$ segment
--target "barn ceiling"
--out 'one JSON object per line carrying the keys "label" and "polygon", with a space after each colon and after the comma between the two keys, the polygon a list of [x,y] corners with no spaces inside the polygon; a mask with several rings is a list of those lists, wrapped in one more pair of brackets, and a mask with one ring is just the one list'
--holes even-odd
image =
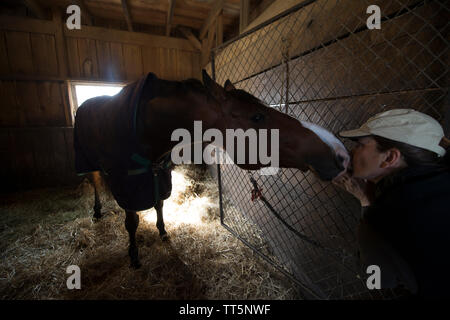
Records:
{"label": "barn ceiling", "polygon": [[[39,18],[50,18],[50,13],[52,6],[65,10],[69,5],[76,4],[80,6],[82,15],[82,24],[114,28],[128,29],[130,31],[136,31],[162,35],[183,37],[187,34],[180,29],[187,29],[200,39],[204,38],[208,28],[210,29],[216,17],[220,14],[223,25],[224,40],[238,34],[240,25],[241,5],[244,0],[18,0],[3,0],[0,4],[0,8],[3,14],[17,13]],[[247,14],[254,16],[263,11],[274,0],[246,0]]]}

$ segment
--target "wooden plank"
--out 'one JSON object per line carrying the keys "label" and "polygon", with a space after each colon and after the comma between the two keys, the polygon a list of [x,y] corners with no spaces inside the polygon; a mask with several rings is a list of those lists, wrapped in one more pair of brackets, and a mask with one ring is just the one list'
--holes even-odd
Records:
{"label": "wooden plank", "polygon": [[49,126],[64,126],[66,123],[64,111],[64,104],[62,100],[61,90],[61,86],[59,83],[51,82],[42,82],[36,84],[39,99],[40,111],[45,121],[42,125]]}
{"label": "wooden plank", "polygon": [[81,75],[81,77],[90,78],[98,78],[98,65],[96,44],[95,40],[89,39],[77,39],[78,46],[78,50]]}
{"label": "wooden plank", "polygon": [[0,126],[5,127],[12,127],[20,125],[20,121],[19,112],[16,99],[16,92],[14,83],[10,81],[0,81],[0,99],[2,106],[2,111],[0,114]]}
{"label": "wooden plank", "polygon": [[181,28],[178,28],[189,41],[190,41],[194,48],[200,51],[202,50],[202,45],[200,41],[195,37],[189,29],[183,27],[179,27]]}
{"label": "wooden plank", "polygon": [[248,26],[249,22],[250,4],[250,0],[241,0],[240,3],[240,17],[239,32],[242,33],[243,33],[246,27]]}
{"label": "wooden plank", "polygon": [[73,109],[71,104],[69,95],[73,93],[69,90],[70,86],[68,81],[63,82],[65,83],[59,83],[60,89],[60,94],[62,103],[64,110],[64,125],[68,127],[73,127],[74,123],[74,118]]}
{"label": "wooden plank", "polygon": [[126,44],[144,45],[149,47],[166,48],[171,48],[191,51],[195,51],[188,40],[170,37],[159,36],[136,32],[131,32],[119,30],[115,30],[99,27],[83,26],[82,30],[68,30],[67,27],[64,31],[65,36],[69,38],[85,38],[105,41],[114,42],[120,42]]}
{"label": "wooden plank", "polygon": [[52,136],[54,132],[45,129],[39,130],[33,129],[34,133],[30,138],[34,153],[34,161],[35,173],[40,183],[48,181],[50,176],[53,172],[56,169],[52,160],[52,154],[54,150],[53,142]]}
{"label": "wooden plank", "polygon": [[131,15],[130,14],[129,6],[127,2],[129,1],[125,0],[121,0],[121,3],[123,11],[124,16],[128,27],[128,31],[132,32],[133,31]]}
{"label": "wooden plank", "polygon": [[177,75],[178,62],[177,59],[177,50],[173,49],[169,49],[161,48],[159,49],[160,53],[160,77],[169,80],[180,80]]}
{"label": "wooden plank", "polygon": [[50,140],[52,147],[50,151],[50,159],[52,167],[48,173],[52,176],[56,183],[60,183],[66,178],[69,173],[69,170],[67,160],[67,145],[65,141],[64,128],[53,128],[51,133]]}
{"label": "wooden plank", "polygon": [[275,0],[268,6],[266,6],[266,9],[257,17],[250,23],[245,26],[243,30],[240,30],[240,33],[247,31],[259,25],[283,12],[304,1],[305,0]]}
{"label": "wooden plank", "polygon": [[124,66],[123,47],[121,43],[116,42],[112,42],[110,43],[111,65],[111,70],[112,78],[115,80],[121,80],[126,78],[126,74]]}
{"label": "wooden plank", "polygon": [[5,33],[4,31],[0,31],[0,74],[10,74],[10,70],[9,63],[8,54],[5,37]]}
{"label": "wooden plank", "polygon": [[123,45],[124,60],[126,73],[126,78],[130,80],[135,80],[139,78],[143,74],[142,57],[140,47],[135,45]]}
{"label": "wooden plank", "polygon": [[34,156],[34,151],[32,137],[35,135],[33,130],[27,129],[22,129],[20,130],[12,130],[11,133],[12,145],[14,146],[13,155],[14,153],[13,161],[15,181],[16,186],[30,186],[35,177],[36,170]]}
{"label": "wooden plank", "polygon": [[216,19],[217,16],[222,12],[224,4],[224,0],[216,0],[213,4],[210,12],[201,29],[200,28],[199,37],[201,41],[206,35],[206,34]]}
{"label": "wooden plank", "polygon": [[192,66],[192,73],[191,77],[197,79],[202,80],[202,76],[201,59],[201,54],[198,52],[192,54],[192,58],[191,62]]}
{"label": "wooden plank", "polygon": [[113,78],[111,63],[111,58],[110,43],[105,41],[96,40],[97,54],[98,61],[99,77],[103,79],[110,80],[114,79]]}
{"label": "wooden plank", "polygon": [[221,45],[223,42],[223,31],[224,27],[223,22],[223,13],[220,13],[217,18],[217,22],[216,27],[217,25],[216,36],[216,47]]}
{"label": "wooden plank", "polygon": [[57,54],[56,53],[55,40],[54,36],[50,35],[42,34],[30,34],[33,63],[36,73],[40,75],[57,76],[58,74]]}
{"label": "wooden plank", "polygon": [[25,120],[24,126],[45,126],[46,115],[42,111],[43,106],[40,103],[37,87],[35,82],[17,82],[16,85],[18,106],[22,116]]}
{"label": "wooden plank", "polygon": [[75,78],[80,78],[81,74],[80,62],[79,58],[78,49],[78,42],[76,38],[67,38],[66,41],[67,50],[68,66],[69,76]]}
{"label": "wooden plank", "polygon": [[55,30],[55,36],[57,59],[58,69],[60,77],[67,77],[69,70],[68,66],[69,64],[67,50],[67,46],[64,37],[64,31],[65,26],[62,20],[61,13],[57,8],[52,8],[52,17]]}
{"label": "wooden plank", "polygon": [[[434,30],[430,27],[424,28],[420,21],[433,19],[437,29],[446,24],[446,20],[435,17],[436,8],[432,6],[425,6],[420,9],[383,23],[383,29],[375,33],[370,30],[363,31],[356,35],[341,40],[326,47],[295,59],[290,62],[290,78],[292,82],[290,89],[290,101],[305,101],[392,91],[400,91],[440,87],[444,88],[449,85],[445,76],[446,68],[445,58],[436,59],[440,54],[445,52],[447,47],[445,42],[442,38],[434,36]],[[280,103],[280,93],[284,91],[285,84],[280,80],[285,78],[284,66],[280,65],[245,81],[245,86],[253,91],[257,88],[261,88],[265,93],[265,101],[269,103]],[[420,43],[428,42],[432,38],[436,39],[425,51]],[[415,41],[405,34],[405,30],[414,35]],[[224,81],[227,77],[220,75],[219,80]]]}
{"label": "wooden plank", "polygon": [[177,62],[178,69],[177,71],[178,79],[186,79],[191,78],[193,74],[192,65],[192,57],[193,53],[188,51],[177,51],[177,56],[178,64]]}
{"label": "wooden plank", "polygon": [[11,143],[10,130],[8,129],[1,129],[0,132],[0,179],[2,180],[2,184],[0,186],[0,191],[6,192],[10,190],[14,183],[14,164],[13,157],[10,155],[14,154],[12,142]]}
{"label": "wooden plank", "polygon": [[34,74],[33,61],[30,40],[29,33],[21,32],[8,31],[6,35],[6,40],[8,51],[15,54],[9,54],[9,58],[11,70],[12,73],[21,74]]}
{"label": "wooden plank", "polygon": [[38,18],[41,19],[45,19],[46,17],[46,15],[44,9],[34,0],[21,0],[24,5]]}
{"label": "wooden plank", "polygon": [[172,24],[173,17],[174,13],[174,9],[176,1],[177,0],[168,0],[169,2],[169,7],[167,13],[166,31],[165,35],[167,36],[165,37],[169,37],[170,35]]}
{"label": "wooden plank", "polygon": [[[354,30],[365,27],[365,20],[359,17],[367,17],[366,11],[367,7],[363,2],[353,1],[346,3],[336,0],[319,0],[291,14],[290,19],[281,19],[264,28],[259,30],[245,38],[245,41],[238,41],[231,44],[219,54],[216,60],[216,70],[220,71],[223,66],[228,65],[231,81],[235,81],[277,65],[282,61],[282,40],[286,39],[290,44],[289,56],[295,56],[304,54],[315,48],[319,49],[331,41],[348,34],[350,30]],[[400,4],[395,2],[383,11],[383,15],[389,15],[404,7]],[[405,0],[405,6],[418,2],[413,0]],[[372,4],[382,5],[384,1],[374,0]],[[229,69],[233,65],[240,66],[235,70]],[[346,28],[341,27],[344,22]],[[260,43],[264,43],[263,48]],[[249,61],[254,61],[250,65]],[[334,20],[330,21],[331,16]]]}
{"label": "wooden plank", "polygon": [[160,67],[161,66],[160,59],[160,51],[158,48],[142,47],[143,67],[144,72],[145,74],[151,72],[155,73],[155,74],[159,75],[161,74]]}
{"label": "wooden plank", "polygon": [[73,128],[63,128],[65,141],[66,145],[67,157],[66,156],[67,162],[66,161],[67,165],[68,172],[73,173],[75,173],[75,166],[74,162],[75,157],[73,143]]}
{"label": "wooden plank", "polygon": [[39,33],[49,34],[53,34],[56,32],[54,24],[52,21],[42,20],[37,19],[25,18],[17,16],[4,15],[0,15],[0,30],[16,31],[29,32],[34,32],[39,31]]}
{"label": "wooden plank", "polygon": [[211,55],[211,51],[213,44],[214,37],[216,29],[214,25],[208,32],[208,36],[207,39],[203,39],[203,41],[202,46],[203,44],[202,51],[202,66],[205,66],[209,62]]}

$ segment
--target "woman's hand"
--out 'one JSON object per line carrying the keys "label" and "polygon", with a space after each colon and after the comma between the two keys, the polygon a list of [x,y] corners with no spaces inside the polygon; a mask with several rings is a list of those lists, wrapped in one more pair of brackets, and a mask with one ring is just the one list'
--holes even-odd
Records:
{"label": "woman's hand", "polygon": [[363,179],[352,177],[347,173],[346,173],[334,179],[332,183],[342,188],[360,200],[361,206],[370,206],[373,199],[374,191],[373,184]]}

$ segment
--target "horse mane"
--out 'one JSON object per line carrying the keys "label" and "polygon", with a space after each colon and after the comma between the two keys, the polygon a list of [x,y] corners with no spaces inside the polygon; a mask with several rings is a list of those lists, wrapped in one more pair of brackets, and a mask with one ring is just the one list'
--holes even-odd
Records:
{"label": "horse mane", "polygon": [[182,87],[187,90],[192,91],[194,91],[205,94],[209,93],[209,92],[200,80],[192,78],[191,78],[181,81],[180,82]]}
{"label": "horse mane", "polygon": [[265,104],[264,102],[247,92],[243,90],[239,89],[235,89],[228,92],[230,95],[242,101],[250,103]]}
{"label": "horse mane", "polygon": [[[185,89],[190,90],[211,96],[210,92],[209,91],[203,84],[200,80],[192,78],[189,79],[181,81],[182,85]],[[235,89],[235,90],[228,91],[228,94],[242,101],[250,103],[257,103],[259,104],[264,103],[260,100],[249,93],[243,90],[239,89]]]}

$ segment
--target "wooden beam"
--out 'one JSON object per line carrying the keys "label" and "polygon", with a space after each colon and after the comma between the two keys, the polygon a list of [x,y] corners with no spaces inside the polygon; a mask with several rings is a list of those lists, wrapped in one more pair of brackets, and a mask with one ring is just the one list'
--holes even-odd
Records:
{"label": "wooden beam", "polygon": [[172,21],[174,13],[174,9],[176,0],[168,0],[169,2],[169,6],[167,14],[166,31],[166,35],[167,37],[170,36]]}
{"label": "wooden beam", "polygon": [[208,37],[202,40],[202,67],[206,66],[209,62],[211,55],[211,51],[214,41],[214,39],[216,28],[214,24],[208,31]]}
{"label": "wooden beam", "polygon": [[133,32],[132,22],[129,10],[129,8],[127,0],[121,0],[124,16],[127,23],[128,29],[128,31]]}
{"label": "wooden beam", "polygon": [[224,0],[215,0],[215,1],[212,6],[211,10],[200,31],[199,36],[199,37],[201,41],[203,39],[218,15],[222,12],[224,4]]}
{"label": "wooden beam", "polygon": [[223,12],[222,12],[218,15],[216,25],[216,47],[222,44],[223,42]]}
{"label": "wooden beam", "polygon": [[45,11],[44,11],[38,3],[34,0],[22,0],[22,2],[37,18],[41,19],[45,19],[46,17]]}
{"label": "wooden beam", "polygon": [[151,34],[110,29],[106,28],[89,26],[84,26],[79,30],[69,30],[64,27],[64,35],[69,38],[83,38],[99,40],[111,42],[120,42],[126,44],[135,44],[148,47],[163,48],[170,48],[190,51],[194,51],[191,44],[188,40],[178,38],[152,35]]}
{"label": "wooden beam", "polygon": [[189,29],[183,27],[179,27],[180,32],[182,32],[185,37],[190,41],[194,48],[199,50],[200,52],[202,49],[202,45],[200,41],[195,37]]}
{"label": "wooden beam", "polygon": [[241,0],[240,3],[240,21],[239,32],[242,33],[248,25],[249,24],[250,4],[250,0]]}
{"label": "wooden beam", "polygon": [[0,15],[0,30],[18,31],[27,32],[35,32],[37,31],[42,34],[53,34],[56,32],[54,23],[52,21],[35,19],[33,18],[25,18],[16,16],[4,15]]}
{"label": "wooden beam", "polygon": [[58,72],[59,76],[65,78],[68,74],[68,70],[67,65],[68,67],[66,48],[66,43],[64,37],[64,32],[65,26],[62,17],[61,12],[58,8],[54,7],[52,9],[52,18],[55,30],[55,37],[56,51],[58,63]]}

